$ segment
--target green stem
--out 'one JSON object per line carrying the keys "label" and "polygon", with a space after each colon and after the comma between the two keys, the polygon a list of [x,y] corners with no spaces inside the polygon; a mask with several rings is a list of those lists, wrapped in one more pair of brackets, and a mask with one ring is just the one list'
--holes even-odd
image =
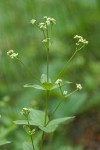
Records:
{"label": "green stem", "polygon": [[68,94],[65,98],[69,97],[70,96],[74,93],[80,89],[77,89]]}
{"label": "green stem", "polygon": [[[45,128],[47,124],[47,120],[48,110],[48,105],[49,95],[49,91],[47,91],[46,102],[45,106],[46,104],[45,109],[45,115],[44,122],[44,126]],[[42,150],[43,145],[44,135],[45,134],[43,130],[42,134],[42,138],[40,146],[40,150]]]}
{"label": "green stem", "polygon": [[[30,136],[33,149],[34,150],[35,150],[34,144],[33,141],[33,136],[31,134]],[[31,129],[28,117],[27,116],[27,120],[30,131]]]}
{"label": "green stem", "polygon": [[[47,91],[46,95],[46,99],[45,108],[45,115],[44,122],[44,126],[45,128],[47,124],[47,120],[48,110],[48,105],[49,95],[49,91],[47,89],[46,93]],[[42,138],[40,146],[40,150],[42,150],[43,145],[44,135],[45,134],[43,130],[42,134]]]}
{"label": "green stem", "polygon": [[[46,36],[44,31],[43,33],[44,35],[44,38],[48,37],[47,38],[47,47],[46,45],[47,53],[47,64],[46,68],[47,78],[47,84],[49,81],[49,36],[48,27],[46,23]],[[47,122],[48,108],[49,92],[49,90],[46,91],[46,96],[45,109],[45,114],[44,123],[44,127],[46,127]],[[43,145],[44,135],[45,134],[43,130],[42,134],[42,138],[40,146],[40,150],[42,150]]]}
{"label": "green stem", "polygon": [[78,51],[79,51],[86,45],[82,45],[80,48],[76,48],[75,52],[73,54],[70,58],[65,64],[62,70],[58,75],[56,79],[57,79],[62,76],[63,73],[65,69],[67,64],[71,61]]}
{"label": "green stem", "polygon": [[43,30],[44,39],[46,39],[45,31]]}
{"label": "green stem", "polygon": [[47,82],[48,84],[49,76],[49,47],[47,50]]}
{"label": "green stem", "polygon": [[54,114],[60,106],[61,105],[63,101],[61,99],[60,101],[52,113],[54,116]]}
{"label": "green stem", "polygon": [[47,40],[47,81],[48,83],[49,75],[49,36],[48,27],[46,23],[46,28]]}
{"label": "green stem", "polygon": [[49,95],[49,91],[47,89],[46,98],[46,102],[45,111],[45,115],[44,126],[46,126],[47,121],[48,109],[48,103]]}
{"label": "green stem", "polygon": [[70,58],[65,64],[61,72],[58,74],[57,79],[62,76],[63,73],[65,69],[67,64],[71,61],[76,54],[77,53],[77,49],[72,56]]}
{"label": "green stem", "polygon": [[[33,76],[32,72],[31,71],[18,57],[16,57],[16,61],[17,59],[27,70],[27,74],[28,72],[29,76]],[[35,76],[34,78],[38,81],[39,81]]]}
{"label": "green stem", "polygon": [[61,87],[59,83],[59,85],[60,91],[62,96],[63,96],[63,92]]}
{"label": "green stem", "polygon": [[[54,114],[61,105],[63,101],[64,100],[60,100],[60,101],[52,113],[54,116]],[[67,98],[77,91],[79,90],[77,89],[75,90],[70,93],[65,97],[63,98]]]}

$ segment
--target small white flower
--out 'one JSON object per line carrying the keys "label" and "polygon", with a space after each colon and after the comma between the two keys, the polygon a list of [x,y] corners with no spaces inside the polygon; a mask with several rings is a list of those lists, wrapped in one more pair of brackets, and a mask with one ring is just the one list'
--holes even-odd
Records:
{"label": "small white flower", "polygon": [[76,84],[77,89],[81,90],[82,88],[81,84]]}
{"label": "small white flower", "polygon": [[66,96],[68,92],[69,91],[63,91],[63,95]]}
{"label": "small white flower", "polygon": [[18,56],[18,53],[16,53],[12,50],[9,50],[7,53],[8,57],[9,55],[11,59],[13,59]]}
{"label": "small white flower", "polygon": [[13,59],[18,56],[18,53],[14,53],[10,55],[11,59]]}
{"label": "small white flower", "polygon": [[35,19],[31,19],[30,22],[30,23],[34,25],[36,21]]}
{"label": "small white flower", "polygon": [[57,79],[55,83],[56,84],[60,85],[58,84],[62,83],[62,79]]}
{"label": "small white flower", "polygon": [[14,53],[14,51],[13,50],[9,50],[7,53],[7,55],[10,55]]}
{"label": "small white flower", "polygon": [[46,24],[44,23],[39,23],[39,25],[38,25],[41,30],[42,30],[46,29]]}

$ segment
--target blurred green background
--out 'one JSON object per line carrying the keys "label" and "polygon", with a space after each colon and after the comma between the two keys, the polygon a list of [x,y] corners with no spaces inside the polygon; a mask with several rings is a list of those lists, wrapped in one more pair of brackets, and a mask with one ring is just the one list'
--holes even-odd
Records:
{"label": "blurred green background", "polygon": [[[30,20],[33,18],[41,22],[44,15],[55,18],[57,22],[53,29],[53,41],[52,48],[50,52],[50,75],[52,80],[55,80],[55,77],[63,67],[66,61],[74,53],[75,47],[75,42],[73,38],[75,34],[81,35],[89,41],[89,43],[84,49],[79,52],[66,68],[63,74],[63,79],[66,80],[71,81],[74,83],[81,83],[84,89],[70,97],[68,101],[64,102],[61,107],[54,116],[60,117],[63,116],[76,115],[76,119],[68,126],[64,126],[59,128],[55,134],[53,141],[52,147],[50,147],[50,142],[46,148],[46,149],[55,150],[61,148],[58,150],[67,150],[66,146],[62,147],[69,144],[77,146],[80,145],[86,150],[90,149],[88,148],[99,150],[100,144],[100,127],[98,127],[98,123],[100,125],[100,55],[100,0],[16,0],[0,0],[0,113],[2,117],[0,121],[0,140],[5,139],[12,141],[10,145],[3,146],[1,150],[10,150],[14,149],[16,150],[21,149],[21,145],[23,141],[28,139],[27,135],[23,132],[22,128],[16,127],[13,123],[13,121],[19,118],[21,109],[24,107],[31,107],[39,109],[43,109],[44,103],[45,94],[30,88],[23,88],[23,85],[27,83],[37,83],[42,73],[45,73],[46,61],[46,55],[45,50],[41,41],[43,38],[42,33],[35,28],[30,24]],[[6,54],[6,52],[11,49],[18,52],[21,59],[31,71],[33,75],[30,75],[27,69],[19,62],[15,60],[11,60]],[[51,110],[52,110],[58,101],[58,97],[56,97],[60,94],[56,91],[54,91],[51,96],[51,100],[49,105]],[[69,87],[65,87],[69,90],[73,90],[76,87],[71,86]]]}

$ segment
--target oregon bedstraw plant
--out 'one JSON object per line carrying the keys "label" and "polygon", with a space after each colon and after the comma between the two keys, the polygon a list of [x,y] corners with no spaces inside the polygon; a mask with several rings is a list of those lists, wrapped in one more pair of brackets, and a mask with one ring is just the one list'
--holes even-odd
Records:
{"label": "oregon bedstraw plant", "polygon": [[[51,38],[52,40],[52,30],[54,25],[56,25],[56,20],[53,18],[51,18],[46,16],[44,17],[43,18],[43,22],[39,23],[38,22],[37,20],[33,19],[30,22],[33,26],[40,30],[43,33],[43,37],[42,42],[44,46],[44,49],[46,49],[46,74],[43,73],[41,76],[40,80],[40,84],[35,84],[37,83],[31,84],[27,84],[23,86],[29,88],[34,88],[38,90],[43,90],[46,94],[45,101],[44,99],[45,106],[44,110],[37,110],[33,108],[23,108],[20,113],[23,117],[23,120],[18,120],[13,122],[18,125],[22,125],[27,134],[29,135],[30,139],[31,142],[24,142],[23,145],[23,150],[44,150],[45,145],[44,144],[44,138],[46,134],[49,134],[55,131],[60,124],[64,123],[68,123],[75,118],[74,117],[74,116],[65,117],[61,118],[54,118],[54,115],[63,102],[67,100],[69,96],[82,89],[82,87],[80,83],[75,84],[75,89],[72,91],[67,91],[66,88],[63,91],[62,87],[66,87],[69,84],[73,84],[72,82],[66,81],[62,79],[62,75],[68,64],[79,51],[87,44],[88,44],[88,41],[81,36],[77,35],[73,36],[76,41],[76,48],[73,54],[62,68],[63,68],[56,77],[55,82],[52,82],[51,78],[50,77],[50,70],[49,66],[50,58],[49,60],[50,49],[52,45]],[[49,105],[50,97],[51,92],[56,89],[58,89],[59,90],[61,95],[61,99],[58,103],[54,110],[51,113],[48,106]],[[10,50],[6,53],[12,58],[10,59],[16,59],[22,63],[24,66],[24,64],[20,58],[18,53],[14,52],[14,50]]]}

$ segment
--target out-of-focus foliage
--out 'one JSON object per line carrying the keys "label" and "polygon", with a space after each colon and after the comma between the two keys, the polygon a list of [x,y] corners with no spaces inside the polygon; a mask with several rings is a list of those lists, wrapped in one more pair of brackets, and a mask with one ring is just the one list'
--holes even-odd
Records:
{"label": "out-of-focus foliage", "polygon": [[[54,0],[56,1],[51,0],[45,1],[47,0],[0,0],[0,113],[2,117],[0,121],[0,137],[5,140],[7,139],[13,142],[6,148],[9,150],[14,149],[16,150],[21,149],[23,139],[28,139],[28,138],[21,128],[17,128],[12,121],[18,119],[19,111],[24,107],[43,108],[45,95],[43,92],[38,93],[36,90],[23,88],[23,85],[27,83],[39,83],[38,79],[39,79],[42,73],[45,73],[45,69],[46,57],[45,50],[41,41],[43,38],[41,33],[36,30],[30,23],[31,18],[39,19],[46,15],[55,18],[58,24],[53,28],[53,35],[52,47],[50,53],[50,73],[51,79],[55,81],[58,73],[62,69],[64,65],[66,60],[72,55],[75,49],[75,42],[72,37],[76,34],[81,35],[89,41],[88,46],[78,53],[71,63],[66,66],[66,69],[63,74],[63,78],[74,83],[81,83],[83,87],[83,91],[72,96],[68,100],[64,102],[55,115],[60,116],[73,115],[82,113],[88,110],[100,108],[100,91],[99,93],[100,85],[100,54],[99,50],[100,44],[100,28],[99,30],[100,22],[100,0]],[[18,52],[21,59],[31,71],[33,75],[30,75],[27,69],[19,62],[10,59],[6,54],[9,49],[13,49]],[[60,131],[56,133],[53,143],[55,150],[55,146],[59,148],[59,144],[63,145],[69,143],[68,139],[61,143]],[[59,100],[56,97],[59,93],[55,90],[51,96],[50,107],[52,112],[54,107]],[[70,91],[71,87],[69,86],[64,89]],[[65,148],[61,147],[61,150],[68,150]],[[62,128],[61,132],[65,132]],[[67,127],[66,130],[67,133]]]}

